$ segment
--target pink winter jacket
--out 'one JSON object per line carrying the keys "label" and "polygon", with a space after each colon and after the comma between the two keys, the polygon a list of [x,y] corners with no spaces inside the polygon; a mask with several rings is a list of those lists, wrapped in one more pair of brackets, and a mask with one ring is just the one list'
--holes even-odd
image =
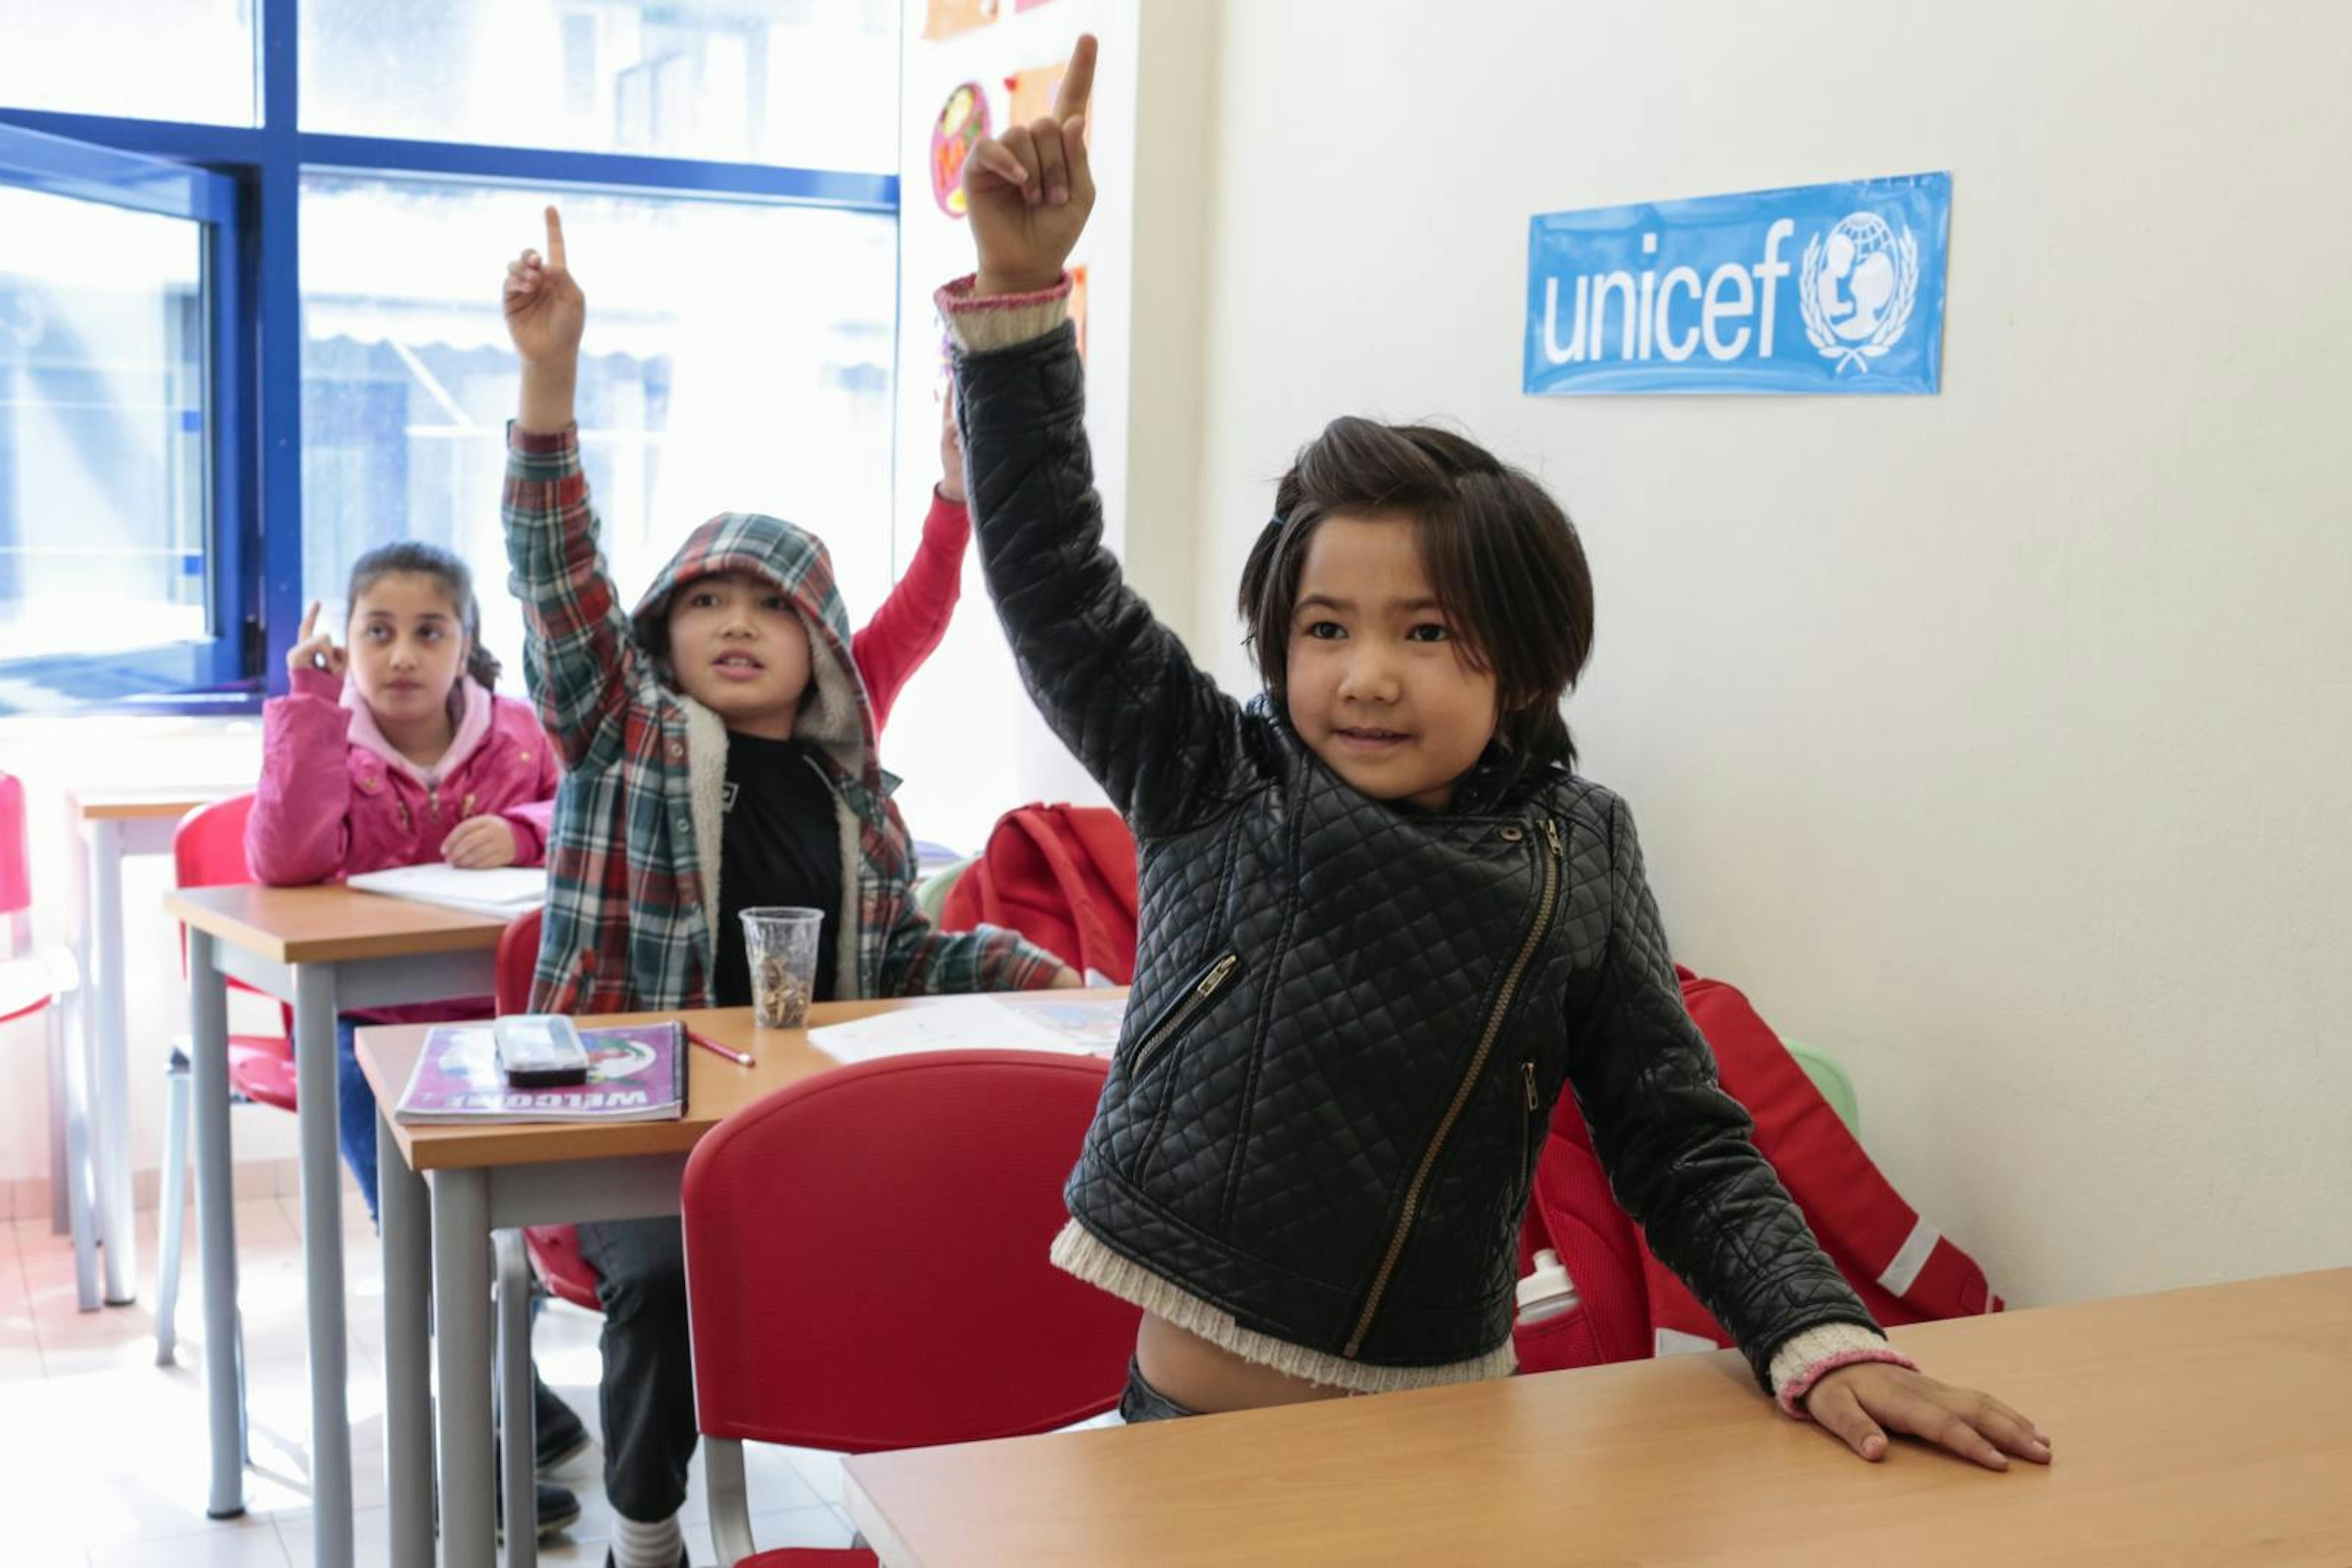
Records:
{"label": "pink winter jacket", "polygon": [[[283,886],[328,882],[362,872],[440,860],[443,839],[462,822],[483,814],[501,816],[516,834],[518,866],[541,865],[560,771],[557,757],[528,703],[495,696],[470,679],[464,680],[465,710],[449,750],[432,770],[420,770],[386,742],[358,691],[321,669],[293,673],[289,695],[265,704],[263,768],[247,827],[246,850],[250,871],[262,883]],[[369,1022],[434,1022],[490,1016],[488,998],[468,998],[373,1011],[363,1016]]]}
{"label": "pink winter jacket", "polygon": [[448,752],[428,772],[405,760],[385,741],[359,693],[321,669],[293,674],[289,694],[265,705],[263,768],[245,838],[250,870],[269,886],[308,885],[380,869],[437,861],[445,837],[461,823],[478,815],[499,815],[516,833],[519,866],[541,864],[560,772],[557,759],[529,704],[494,696],[468,678],[464,684],[466,709]]}

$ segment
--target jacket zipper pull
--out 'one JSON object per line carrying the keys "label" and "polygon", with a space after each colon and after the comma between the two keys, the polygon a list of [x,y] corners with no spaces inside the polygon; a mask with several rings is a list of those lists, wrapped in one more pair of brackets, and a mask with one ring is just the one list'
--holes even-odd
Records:
{"label": "jacket zipper pull", "polygon": [[1527,1108],[1531,1114],[1540,1108],[1535,1069],[1532,1060],[1525,1060],[1522,1064]]}
{"label": "jacket zipper pull", "polygon": [[1556,819],[1547,815],[1542,820],[1543,829],[1552,853],[1556,859],[1560,857],[1563,851]]}
{"label": "jacket zipper pull", "polygon": [[1217,990],[1238,963],[1238,954],[1228,954],[1219,961],[1203,978],[1194,991],[1197,997],[1206,999]]}

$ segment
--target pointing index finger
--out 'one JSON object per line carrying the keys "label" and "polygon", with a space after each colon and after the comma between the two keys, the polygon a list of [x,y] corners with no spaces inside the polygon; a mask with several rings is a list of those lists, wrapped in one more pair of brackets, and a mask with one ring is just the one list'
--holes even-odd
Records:
{"label": "pointing index finger", "polygon": [[545,208],[545,215],[548,262],[552,268],[563,268],[566,265],[564,242],[559,211],[552,204]]}
{"label": "pointing index finger", "polygon": [[1074,47],[1056,94],[1054,114],[1057,121],[1066,121],[1087,111],[1095,71],[1097,45],[1093,34],[1082,34]]}

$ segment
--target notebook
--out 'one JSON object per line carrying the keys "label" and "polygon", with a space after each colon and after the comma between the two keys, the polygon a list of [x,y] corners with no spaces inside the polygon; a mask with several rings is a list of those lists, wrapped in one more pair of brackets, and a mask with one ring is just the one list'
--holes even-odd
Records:
{"label": "notebook", "polygon": [[488,1023],[435,1026],[430,1032],[394,1113],[396,1121],[412,1125],[476,1122],[627,1122],[679,1119],[685,1111],[684,1026],[674,1022],[589,1028],[580,1031],[591,1058],[590,1076],[583,1084],[551,1088],[514,1088],[507,1084],[497,1067],[493,1029]]}
{"label": "notebook", "polygon": [[510,920],[541,907],[546,897],[546,873],[542,868],[502,868],[492,869],[462,869],[439,862],[363,873],[348,878],[346,885],[356,889]]}

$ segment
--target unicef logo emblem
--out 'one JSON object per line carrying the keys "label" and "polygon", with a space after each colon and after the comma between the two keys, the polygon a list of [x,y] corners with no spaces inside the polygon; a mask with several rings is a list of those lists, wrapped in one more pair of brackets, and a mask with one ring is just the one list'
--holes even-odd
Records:
{"label": "unicef logo emblem", "polygon": [[1801,267],[1799,298],[1808,340],[1821,354],[1835,361],[1838,374],[1850,368],[1867,374],[1869,360],[1882,357],[1902,337],[1912,313],[1918,279],[1917,245],[1907,225],[1899,238],[1885,220],[1869,211],[1850,214],[1825,235],[1816,234],[1807,247]]}

